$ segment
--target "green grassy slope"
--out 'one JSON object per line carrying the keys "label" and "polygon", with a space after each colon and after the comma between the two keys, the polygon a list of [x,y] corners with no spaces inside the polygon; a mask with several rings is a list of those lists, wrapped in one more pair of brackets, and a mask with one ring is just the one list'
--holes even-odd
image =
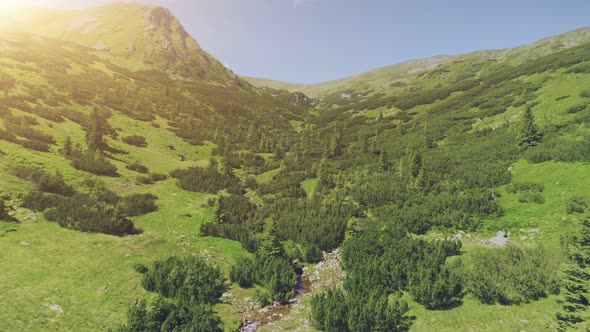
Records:
{"label": "green grassy slope", "polygon": [[480,75],[490,71],[502,64],[515,65],[565,49],[580,45],[590,40],[590,28],[585,28],[547,38],[532,44],[511,49],[475,52],[475,53],[453,56],[441,56],[418,60],[414,60],[373,70],[365,73],[337,80],[317,84],[305,85],[289,83],[265,79],[251,78],[245,78],[254,86],[281,89],[293,92],[300,91],[313,98],[323,99],[330,97],[350,98],[347,96],[364,95],[378,93],[390,94],[416,88],[420,89],[439,85],[445,85],[450,82]]}
{"label": "green grassy slope", "polygon": [[244,76],[240,77],[245,80],[254,86],[262,88],[267,87],[278,90],[283,90],[293,92],[301,91],[305,88],[305,84],[292,83],[284,82],[270,79],[256,78]]}
{"label": "green grassy slope", "polygon": [[[75,43],[12,31],[0,33],[0,81],[0,131],[11,133],[14,128],[9,119],[28,117],[36,122],[26,130],[49,135],[55,142],[46,153],[25,148],[22,143],[33,142],[21,133],[17,135],[19,144],[0,138],[0,194],[18,223],[0,221],[0,282],[0,318],[2,329],[13,331],[68,330],[103,330],[114,327],[125,320],[127,308],[138,299],[145,300],[150,297],[138,283],[142,277],[132,269],[135,263],[151,264],[155,260],[174,256],[199,255],[227,273],[237,258],[248,254],[238,242],[199,235],[200,224],[213,220],[213,209],[206,202],[215,195],[200,194],[179,190],[174,178],[151,185],[140,185],[136,179],[140,174],[125,167],[138,161],[154,173],[168,174],[174,169],[208,165],[217,144],[211,142],[215,132],[227,124],[241,122],[246,128],[258,118],[273,119],[274,126],[291,128],[288,120],[280,119],[288,103],[268,95],[253,94],[239,87],[244,82],[232,83],[233,74],[205,67],[211,77],[175,82],[168,75],[134,70],[158,67]],[[150,193],[157,196],[158,211],[132,219],[137,227],[143,231],[142,235],[123,237],[83,233],[62,228],[44,219],[42,214],[20,208],[22,197],[34,188],[33,184],[13,176],[11,169],[18,166],[34,166],[53,174],[59,172],[67,183],[79,190],[87,179],[99,179],[118,194]],[[85,128],[83,119],[96,107],[110,113],[108,121],[118,134],[105,140],[114,152],[107,152],[109,161],[117,167],[118,177],[99,177],[74,168],[59,152],[67,137],[84,147]],[[223,319],[229,329],[241,321],[241,313],[229,309]],[[138,147],[123,143],[122,138],[138,134],[146,139],[147,147]],[[129,91],[120,101],[108,105],[105,99],[124,91]],[[52,116],[70,114],[57,122],[38,115]],[[62,21],[56,20],[57,27],[48,27],[47,34],[56,34]],[[99,10],[105,18],[115,9],[109,7]],[[48,18],[75,14],[50,12]],[[186,125],[194,126],[190,132],[179,133]],[[107,30],[102,32],[114,39],[126,34],[113,35]],[[82,116],[80,123],[72,121],[72,117]],[[204,56],[201,50],[194,49],[198,57]],[[77,40],[75,34],[64,39]],[[144,24],[142,15],[137,24]]]}

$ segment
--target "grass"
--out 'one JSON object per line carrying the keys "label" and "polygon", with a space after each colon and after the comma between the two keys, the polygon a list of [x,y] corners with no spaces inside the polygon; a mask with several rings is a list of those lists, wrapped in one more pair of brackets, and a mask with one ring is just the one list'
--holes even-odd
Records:
{"label": "grass", "polygon": [[[486,238],[493,236],[499,229],[511,234],[511,243],[518,245],[544,244],[551,256],[547,259],[563,260],[560,248],[560,236],[567,234],[574,234],[578,228],[578,223],[584,215],[576,214],[565,214],[565,198],[572,196],[580,196],[590,200],[590,189],[585,184],[590,172],[587,164],[548,162],[534,165],[522,160],[512,165],[513,182],[529,182],[542,183],[544,187],[543,194],[546,200],[545,204],[518,203],[519,194],[506,193],[505,187],[500,188],[502,195],[498,201],[506,214],[500,218],[485,220],[482,228],[476,236]],[[412,331],[552,331],[548,324],[559,307],[554,296],[526,304],[508,306],[482,304],[469,294],[459,307],[445,311],[429,311],[406,296],[411,305],[411,312],[418,317],[412,327]],[[542,233],[533,240],[520,241],[519,235],[527,235],[530,228],[539,228]],[[464,248],[464,255],[468,255],[477,245],[469,242]]]}
{"label": "grass", "polygon": [[257,182],[263,184],[271,182],[274,176],[278,174],[281,170],[280,168],[276,168],[278,169],[274,169],[261,174],[257,176]]}
{"label": "grass", "polygon": [[506,214],[496,220],[487,221],[483,232],[491,234],[499,230],[509,231],[513,234],[519,234],[520,229],[540,228],[541,233],[537,240],[554,251],[559,248],[560,235],[571,234],[576,231],[578,221],[584,216],[579,214],[567,214],[565,210],[565,200],[572,196],[581,196],[590,202],[590,189],[584,184],[590,175],[590,170],[587,164],[581,163],[571,163],[549,162],[537,164],[531,164],[525,161],[515,163],[512,170],[513,182],[529,182],[542,183],[544,187],[543,194],[545,198],[545,204],[523,203],[518,202],[519,194],[508,193],[502,188],[502,195],[500,199],[501,206]]}
{"label": "grass", "polygon": [[317,186],[318,179],[307,179],[301,183],[302,188],[304,189],[308,196],[313,196],[314,193]]}
{"label": "grass", "polygon": [[[115,156],[122,161],[113,161],[122,176],[118,178],[101,178],[114,190],[121,194],[149,192],[159,196],[157,212],[134,218],[135,225],[144,231],[141,235],[121,238],[99,234],[82,233],[65,229],[44,220],[41,214],[36,214],[36,221],[23,219],[32,213],[21,209],[16,215],[22,224],[0,222],[0,277],[0,319],[3,329],[12,331],[27,330],[70,330],[74,327],[80,331],[105,330],[125,321],[127,308],[138,299],[144,299],[148,296],[139,284],[141,276],[133,271],[133,264],[140,262],[149,266],[155,259],[163,259],[173,255],[200,255],[226,272],[237,258],[247,254],[238,242],[198,235],[200,224],[213,218],[213,209],[205,204],[211,196],[183,191],[176,187],[174,178],[148,186],[122,186],[140,174],[125,169],[123,161],[140,161],[154,172],[169,173],[172,169],[207,165],[213,145],[193,146],[183,141],[167,130],[164,119],[156,120],[162,127],[157,129],[146,123],[115,114],[109,121],[116,128],[120,128],[119,137],[135,134],[145,136],[148,142],[148,148],[137,148],[112,139],[108,141],[111,146],[128,151],[130,154]],[[58,147],[52,147],[53,153],[42,153],[28,150],[11,143],[0,141],[0,149],[8,155],[0,159],[0,169],[5,170],[14,165],[28,164],[42,167],[50,172],[60,171],[67,182],[79,187],[83,180],[92,175],[72,168],[69,161],[57,154]],[[39,119],[41,131],[53,134],[60,145],[68,135],[75,141],[83,141],[84,133],[77,124],[67,121],[49,127],[47,120]],[[14,197],[33,189],[31,184],[4,173],[0,178],[0,194],[10,194]],[[223,320],[231,326],[240,321],[240,313],[234,311],[223,315]],[[180,153],[188,159],[182,162],[177,159]],[[107,287],[105,293],[98,290]]]}
{"label": "grass", "polygon": [[471,296],[465,297],[462,305],[452,310],[444,311],[430,311],[425,309],[406,296],[410,303],[411,313],[418,317],[409,331],[418,332],[437,331],[441,332],[470,331],[508,332],[517,331],[550,331],[546,326],[553,314],[557,309],[557,304],[554,298],[549,298],[518,306],[486,305],[481,303]]}
{"label": "grass", "polygon": [[[209,196],[182,191],[176,187],[172,179],[149,187],[138,188],[137,192],[149,191],[159,196],[157,212],[134,218],[135,224],[145,232],[140,235],[121,238],[99,234],[82,233],[61,228],[57,224],[44,221],[41,215],[37,214],[37,221],[28,220],[18,224],[1,224],[0,231],[0,289],[0,320],[6,330],[68,330],[75,326],[79,331],[104,330],[124,321],[127,308],[135,303],[136,298],[145,298],[146,294],[139,284],[141,276],[132,269],[133,264],[138,262],[148,265],[156,259],[163,259],[172,255],[198,255],[227,272],[235,260],[245,253],[238,242],[223,239],[199,236],[199,225],[212,217],[212,208],[204,207]],[[49,309],[48,305],[59,305],[64,313],[58,313]],[[238,313],[224,317],[233,320],[239,319]],[[98,290],[103,287],[108,287],[104,293]],[[21,219],[27,211],[21,211]],[[9,228],[17,231],[6,232]]]}

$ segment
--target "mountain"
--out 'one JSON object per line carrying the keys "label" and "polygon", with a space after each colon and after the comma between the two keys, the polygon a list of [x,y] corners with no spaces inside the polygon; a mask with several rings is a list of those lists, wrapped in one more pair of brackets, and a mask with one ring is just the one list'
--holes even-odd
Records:
{"label": "mountain", "polygon": [[[424,331],[554,331],[563,326],[585,331],[587,303],[570,294],[590,286],[580,275],[587,273],[588,231],[590,139],[590,47],[587,28],[512,50],[493,50],[452,57],[443,56],[411,61],[339,81],[308,87],[272,82],[272,87],[255,87],[261,80],[236,77],[200,48],[166,8],[120,4],[80,11],[29,10],[4,22],[0,35],[0,300],[0,320],[4,330],[166,330],[235,331],[241,328],[280,331],[300,329],[367,331],[374,329]],[[283,89],[303,90],[316,97]]]}
{"label": "mountain", "polygon": [[[349,95],[360,94],[364,95],[378,93],[390,94],[399,92],[410,87],[437,84],[445,85],[455,80],[459,80],[483,74],[496,69],[502,65],[516,65],[566,49],[590,42],[590,28],[582,28],[577,30],[546,38],[532,44],[510,49],[484,51],[454,56],[437,56],[430,58],[410,61],[369,71],[358,75],[332,81],[309,85],[288,83],[257,78],[243,78],[258,87],[267,87],[286,90],[291,92],[300,91],[311,97],[320,99],[330,96],[342,96],[347,99]],[[458,77],[457,73],[462,73]],[[437,76],[435,80],[433,76]]]}
{"label": "mountain", "polygon": [[204,80],[232,86],[249,87],[216,59],[201,48],[195,39],[190,36],[179,22],[166,7],[144,6],[132,3],[119,3],[102,7],[79,10],[56,10],[27,8],[15,13],[15,21],[4,24],[5,29],[31,33],[41,36],[71,42],[94,49],[101,55],[126,68],[137,70],[160,70],[183,79]]}
{"label": "mountain", "polygon": [[[178,179],[170,176],[173,171],[199,170],[213,164],[202,178],[209,179],[210,191],[231,183],[235,192],[243,192],[243,185],[232,172],[255,175],[277,167],[281,161],[272,157],[283,155],[298,135],[290,121],[300,121],[308,108],[299,94],[256,91],[200,48],[168,10],[158,7],[119,4],[80,11],[25,10],[12,25],[5,22],[0,33],[0,221],[0,247],[7,249],[0,260],[3,271],[11,270],[10,275],[3,274],[2,293],[14,309],[2,311],[3,328],[10,330],[106,330],[124,323],[128,306],[138,298],[147,299],[150,294],[140,286],[141,275],[134,271],[133,266],[149,264],[157,257],[186,256],[188,251],[203,254],[208,251],[225,271],[240,257],[249,255],[236,241],[208,238],[200,242],[200,225],[210,220],[214,207],[206,202],[217,199],[218,194],[203,194],[180,189]],[[80,207],[54,219],[45,215],[43,197]],[[231,316],[224,318],[226,326],[240,326],[240,314],[231,307]],[[28,295],[25,289],[32,285],[37,289]],[[132,212],[129,205],[144,206]],[[190,174],[182,177],[190,181],[195,178]],[[26,252],[17,252],[22,248],[32,249]]]}
{"label": "mountain", "polygon": [[282,90],[292,92],[296,92],[301,91],[305,88],[305,84],[291,83],[285,82],[269,79],[256,78],[244,76],[241,76],[241,78],[247,81],[254,86],[262,88],[270,88],[278,90]]}

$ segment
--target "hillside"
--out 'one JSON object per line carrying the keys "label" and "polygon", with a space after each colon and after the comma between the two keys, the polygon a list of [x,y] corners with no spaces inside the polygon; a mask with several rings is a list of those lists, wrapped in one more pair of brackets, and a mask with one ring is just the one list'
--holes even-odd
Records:
{"label": "hillside", "polygon": [[154,69],[167,72],[177,77],[187,79],[211,81],[226,85],[247,88],[247,84],[240,80],[233,73],[200,47],[196,40],[187,33],[182,25],[169,10],[161,7],[149,7],[131,3],[119,3],[111,5],[82,10],[23,9],[13,15],[15,22],[0,23],[0,29],[3,25],[5,30],[14,30],[71,42],[94,49],[100,55],[128,69],[135,70],[147,70]]}
{"label": "hillside", "polygon": [[235,331],[241,328],[264,331],[315,330],[362,331],[523,331],[587,330],[587,304],[571,295],[571,289],[590,289],[589,281],[575,277],[585,273],[590,255],[589,189],[590,133],[590,42],[586,28],[519,48],[411,61],[305,91],[317,99],[283,90],[296,88],[276,81],[271,88],[252,88],[259,80],[238,78],[201,49],[166,8],[119,4],[80,11],[33,10],[18,22],[6,23],[0,34],[0,272],[0,320],[5,330],[178,330]]}
{"label": "hillside", "polygon": [[362,95],[381,93],[389,94],[426,85],[431,87],[437,84],[445,85],[451,82],[480,75],[499,68],[503,65],[517,65],[533,59],[586,43],[590,40],[590,28],[584,28],[555,36],[546,38],[535,43],[511,49],[484,51],[454,56],[438,56],[430,58],[410,61],[377,69],[357,75],[328,82],[310,85],[295,84],[263,79],[244,78],[253,85],[259,87],[267,87],[286,90],[292,92],[300,91],[313,98],[321,99],[330,98],[349,98],[349,96]]}
{"label": "hillside", "polygon": [[302,90],[306,86],[302,84],[283,82],[269,79],[255,78],[251,77],[241,76],[241,78],[245,80],[251,84],[256,87],[263,88],[270,88],[278,90],[282,90],[292,92],[297,92]]}

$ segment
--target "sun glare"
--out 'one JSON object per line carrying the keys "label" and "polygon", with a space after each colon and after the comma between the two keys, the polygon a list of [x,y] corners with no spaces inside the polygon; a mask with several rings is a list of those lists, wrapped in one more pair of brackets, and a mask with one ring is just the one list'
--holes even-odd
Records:
{"label": "sun glare", "polygon": [[0,9],[13,9],[18,7],[22,5],[22,1],[16,0],[0,0]]}
{"label": "sun glare", "polygon": [[19,9],[26,7],[26,1],[20,0],[0,0],[0,26],[9,26],[19,18],[22,14]]}

